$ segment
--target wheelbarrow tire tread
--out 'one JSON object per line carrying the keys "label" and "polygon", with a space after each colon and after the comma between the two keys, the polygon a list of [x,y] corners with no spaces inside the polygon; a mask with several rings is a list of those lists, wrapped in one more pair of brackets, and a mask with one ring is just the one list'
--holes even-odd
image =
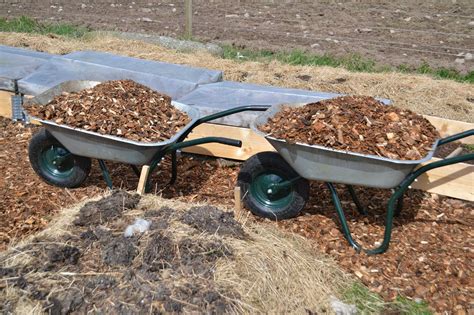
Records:
{"label": "wheelbarrow tire tread", "polygon": [[42,128],[36,133],[35,133],[30,141],[28,151],[30,163],[34,171],[46,182],[59,187],[72,188],[79,187],[89,175],[91,168],[91,158],[85,157],[70,154],[73,162],[71,169],[66,176],[56,176],[47,171],[41,162],[42,157],[41,156],[45,149],[53,146],[62,147],[67,151],[46,129]]}
{"label": "wheelbarrow tire tread", "polygon": [[254,196],[250,187],[255,178],[263,172],[270,172],[275,171],[281,174],[285,174],[286,179],[292,179],[299,176],[285,160],[277,152],[262,152],[250,157],[242,166],[238,178],[238,184],[241,190],[244,204],[250,211],[256,215],[273,220],[281,220],[296,217],[304,207],[309,197],[309,181],[301,177],[293,183],[291,193],[291,202],[282,206],[264,204]]}

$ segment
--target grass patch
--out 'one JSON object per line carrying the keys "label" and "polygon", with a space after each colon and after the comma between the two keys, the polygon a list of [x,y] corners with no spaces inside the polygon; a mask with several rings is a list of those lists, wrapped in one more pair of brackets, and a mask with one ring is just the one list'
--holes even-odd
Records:
{"label": "grass patch", "polygon": [[371,291],[364,285],[358,282],[354,282],[351,286],[342,293],[343,302],[350,304],[355,304],[361,315],[362,314],[383,314],[385,313],[419,315],[428,315],[432,314],[428,307],[427,303],[423,301],[417,302],[401,296],[398,296],[394,302],[386,302],[377,294]]}
{"label": "grass patch", "polygon": [[360,312],[362,314],[381,314],[385,307],[385,303],[381,297],[377,294],[370,291],[367,287],[362,284],[358,282],[354,282],[350,287],[343,292],[342,297],[344,302],[348,304],[354,304]]}
{"label": "grass patch", "polygon": [[454,80],[460,82],[474,83],[474,70],[464,75],[454,69],[438,68],[434,69],[425,63],[416,68],[402,64],[395,68],[390,66],[377,64],[375,61],[361,56],[357,54],[353,54],[342,57],[338,57],[327,54],[319,55],[306,52],[299,50],[295,50],[288,52],[277,52],[265,50],[239,49],[229,45],[222,46],[224,51],[223,57],[227,59],[249,61],[247,60],[268,62],[272,60],[277,60],[283,63],[294,65],[325,66],[334,67],[341,67],[354,72],[361,72],[378,73],[396,71],[406,73],[416,73],[429,75],[435,78]]}
{"label": "grass patch", "polygon": [[90,31],[90,30],[84,27],[80,27],[68,24],[60,23],[41,23],[35,20],[25,16],[11,19],[4,18],[0,18],[0,31],[3,32],[34,33],[45,34],[54,34],[64,36],[77,38],[82,37]]}

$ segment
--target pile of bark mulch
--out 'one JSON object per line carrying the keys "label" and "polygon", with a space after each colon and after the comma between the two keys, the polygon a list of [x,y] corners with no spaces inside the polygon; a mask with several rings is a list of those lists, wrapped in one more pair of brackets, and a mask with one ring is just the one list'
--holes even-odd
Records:
{"label": "pile of bark mulch", "polygon": [[1,148],[0,157],[0,205],[0,250],[4,249],[8,244],[44,228],[48,222],[60,208],[73,204],[102,192],[103,189],[87,184],[80,188],[72,190],[64,189],[49,185],[41,180],[32,169],[28,160],[28,144],[32,134],[36,128],[25,127],[6,118],[0,117],[0,144]]}
{"label": "pile of bark mulch", "polygon": [[291,143],[303,143],[313,145],[319,145],[331,148],[353,152],[376,155],[393,159],[404,160],[419,160],[429,152],[439,135],[435,128],[424,118],[407,109],[401,109],[391,106],[387,106],[371,97],[357,96],[344,96],[308,104],[298,108],[286,106],[264,125],[260,127],[260,130],[276,138],[285,140]]}
{"label": "pile of bark mulch", "polygon": [[62,124],[95,132],[105,135],[111,135],[143,142],[154,142],[163,141],[168,139],[190,122],[188,115],[172,106],[170,97],[130,80],[106,81],[92,88],[86,89],[76,93],[69,93],[65,92],[61,95],[55,97],[51,102],[44,106],[35,104],[26,108],[30,115],[46,120],[51,120],[58,124]]}
{"label": "pile of bark mulch", "polygon": [[[240,224],[233,219],[233,214],[210,206],[195,207],[190,209],[150,208],[137,207],[140,197],[121,191],[116,191],[107,197],[83,206],[68,232],[58,238],[45,235],[37,237],[27,244],[7,253],[0,260],[0,274],[5,280],[0,285],[0,293],[6,287],[11,288],[9,296],[0,294],[0,313],[12,313],[20,307],[23,300],[28,299],[40,305],[42,310],[52,314],[87,313],[112,313],[116,314],[143,313],[196,313],[219,314],[232,312],[234,302],[240,296],[230,288],[217,285],[214,276],[217,260],[222,259],[233,260],[233,248],[227,240],[231,238],[243,239],[247,237]],[[146,232],[127,237],[123,234],[127,227],[138,217],[148,220],[150,227]],[[11,266],[3,263],[20,255],[29,257]],[[197,227],[189,218],[200,217]]]}
{"label": "pile of bark mulch", "polygon": [[[318,250],[325,252],[338,261],[345,270],[352,273],[372,290],[379,293],[388,301],[399,295],[414,299],[420,298],[428,302],[431,308],[437,312],[463,310],[467,311],[473,306],[474,294],[465,283],[473,276],[474,260],[472,245],[474,218],[474,203],[430,194],[415,190],[409,190],[405,199],[405,207],[400,218],[395,218],[391,245],[385,254],[373,256],[355,253],[344,239],[327,188],[321,183],[313,182],[309,201],[302,215],[297,218],[276,223],[254,218],[261,223],[275,224],[284,229],[304,236],[310,240]],[[34,174],[27,160],[27,145],[31,131],[0,117],[1,144],[3,149],[0,159],[1,174],[8,174],[0,180],[1,208],[8,210],[0,214],[2,242],[0,246],[4,248],[10,238],[21,238],[43,228],[49,219],[63,206],[72,204],[86,196],[92,196],[107,190],[98,166],[94,164],[89,178],[82,189],[64,190],[45,184]],[[178,163],[178,178],[175,185],[167,186],[171,164],[165,159],[158,172],[153,174],[154,192],[166,198],[220,205],[233,206],[233,192],[239,168],[239,164],[198,157],[182,156]],[[383,190],[359,188],[356,192],[369,210],[369,216],[360,216],[349,196],[342,187],[338,187],[354,238],[369,247],[381,240],[388,191]],[[126,165],[108,163],[115,186],[130,190],[136,189],[138,181],[134,173]]]}

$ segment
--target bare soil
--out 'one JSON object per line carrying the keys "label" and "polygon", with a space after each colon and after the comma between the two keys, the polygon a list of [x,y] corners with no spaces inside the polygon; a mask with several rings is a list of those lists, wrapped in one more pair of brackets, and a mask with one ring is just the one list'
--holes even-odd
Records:
{"label": "bare soil", "polygon": [[[466,53],[473,53],[473,26],[468,23],[473,21],[474,9],[470,0],[448,1],[409,1],[405,0],[391,1],[300,1],[200,1],[193,1],[193,36],[199,40],[231,44],[238,47],[278,50],[285,50],[297,48],[320,53],[329,53],[341,56],[354,53],[393,66],[403,65],[418,66],[426,62],[433,67],[454,68],[463,72],[472,71],[474,61],[464,57]],[[184,35],[184,2],[166,0],[158,3],[146,0],[128,1],[121,0],[109,1],[63,1],[51,2],[46,0],[17,2],[12,0],[0,2],[0,12],[7,17],[26,15],[46,21],[68,22],[100,30],[111,30],[148,33],[178,37]]]}

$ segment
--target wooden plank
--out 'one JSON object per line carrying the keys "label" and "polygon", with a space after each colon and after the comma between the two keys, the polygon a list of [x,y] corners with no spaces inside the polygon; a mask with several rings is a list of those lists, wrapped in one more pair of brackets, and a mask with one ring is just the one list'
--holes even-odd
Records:
{"label": "wooden plank", "polygon": [[148,165],[143,165],[142,168],[140,175],[139,182],[137,188],[137,192],[139,195],[143,195],[145,193],[146,187],[146,180],[148,177],[150,170],[150,166]]}
{"label": "wooden plank", "polygon": [[[420,189],[429,192],[470,201],[474,201],[474,165],[463,163],[460,163],[434,169],[418,177],[417,181],[412,184],[412,188]],[[434,158],[429,162],[433,162],[441,159]]]}
{"label": "wooden plank", "polygon": [[[433,116],[424,115],[424,117],[430,121],[436,128],[442,137],[453,135],[467,130],[474,129],[474,124],[465,122],[446,119],[441,118]],[[474,144],[474,137],[467,137],[459,141],[466,144]]]}
{"label": "wooden plank", "polygon": [[12,106],[11,101],[11,96],[15,94],[14,93],[6,91],[0,91],[0,116],[8,118],[12,118],[12,109],[11,111]]}
{"label": "wooden plank", "polygon": [[242,147],[240,148],[233,147],[220,144],[208,144],[186,148],[182,151],[186,152],[212,156],[240,160],[245,160],[257,153],[265,151],[275,151],[273,147],[262,137],[258,135],[249,128],[244,128],[231,126],[212,124],[203,124],[194,129],[192,133],[188,136],[188,140],[211,136],[217,136],[226,137],[242,141]]}

